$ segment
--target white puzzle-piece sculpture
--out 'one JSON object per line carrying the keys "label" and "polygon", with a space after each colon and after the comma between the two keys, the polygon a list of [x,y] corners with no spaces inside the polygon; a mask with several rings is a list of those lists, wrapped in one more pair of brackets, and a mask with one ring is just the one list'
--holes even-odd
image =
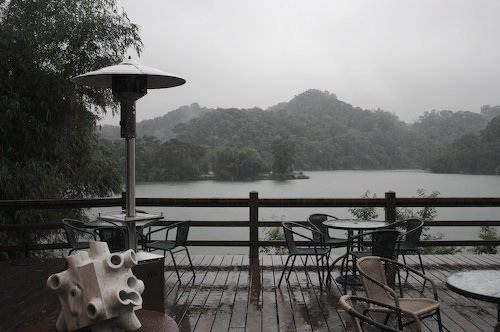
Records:
{"label": "white puzzle-piece sculpture", "polygon": [[144,290],[144,283],[133,275],[131,268],[137,264],[136,254],[132,249],[119,253],[110,253],[106,242],[90,241],[90,252],[79,251],[66,258],[68,265],[68,269],[64,271],[50,276],[47,281],[47,287],[57,292],[61,306],[61,311],[55,324],[58,331],[72,331],[87,327],[93,332],[135,331],[142,326],[134,311],[142,308],[142,294]]}

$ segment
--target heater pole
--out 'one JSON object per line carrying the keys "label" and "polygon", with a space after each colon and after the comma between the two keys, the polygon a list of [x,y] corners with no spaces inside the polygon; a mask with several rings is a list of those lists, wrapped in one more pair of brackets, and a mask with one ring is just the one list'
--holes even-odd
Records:
{"label": "heater pole", "polygon": [[137,251],[136,228],[135,222],[136,210],[135,179],[135,134],[136,112],[136,101],[131,99],[122,98],[121,103],[121,136],[126,139],[126,159],[127,163],[126,172],[126,222],[128,238],[128,243],[127,248]]}

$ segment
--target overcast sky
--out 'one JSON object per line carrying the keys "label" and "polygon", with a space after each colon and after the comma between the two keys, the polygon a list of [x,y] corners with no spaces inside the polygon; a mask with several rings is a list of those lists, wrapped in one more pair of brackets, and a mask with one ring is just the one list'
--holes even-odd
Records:
{"label": "overcast sky", "polygon": [[[124,9],[132,21],[140,26],[140,34],[145,47],[138,62],[182,77],[188,81],[185,85],[169,89],[151,90],[138,103],[137,120],[151,119],[182,106],[196,102],[205,107],[265,108],[290,99],[309,89],[325,90],[337,95],[338,99],[365,109],[380,109],[394,113],[403,121],[412,122],[425,112],[434,109],[479,111],[482,105],[500,105],[500,0],[363,0],[255,0],[251,1],[221,0],[118,0],[118,5]],[[108,117],[102,123],[118,125],[120,116]]]}

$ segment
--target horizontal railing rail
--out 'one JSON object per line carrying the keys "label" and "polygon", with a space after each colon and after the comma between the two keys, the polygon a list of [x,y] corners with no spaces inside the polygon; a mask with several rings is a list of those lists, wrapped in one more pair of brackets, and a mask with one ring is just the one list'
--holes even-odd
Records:
{"label": "horizontal railing rail", "polygon": [[[281,223],[277,221],[259,221],[259,208],[305,208],[318,207],[329,208],[342,207],[346,208],[357,207],[372,207],[383,208],[385,212],[385,221],[394,222],[396,218],[396,207],[500,207],[500,198],[492,197],[447,197],[425,198],[398,198],[394,192],[387,192],[384,198],[259,198],[257,192],[251,192],[248,198],[136,198],[136,206],[141,207],[243,207],[249,209],[249,220],[218,221],[214,220],[193,220],[193,227],[244,227],[249,229],[249,240],[231,241],[222,239],[189,241],[189,245],[196,246],[240,246],[249,247],[251,255],[258,255],[259,248],[265,246],[285,246],[284,241],[259,239],[259,228],[266,227],[280,227]],[[0,210],[51,209],[120,207],[123,209],[125,205],[125,194],[120,198],[60,199],[17,200],[0,200]],[[12,224],[5,220],[0,222],[0,232],[29,232],[58,230],[62,229],[62,223]],[[435,220],[426,222],[424,226],[436,227],[500,226],[500,220]],[[420,242],[422,246],[495,246],[500,245],[500,240],[428,240]],[[21,250],[25,251],[62,249],[70,247],[67,243],[23,243],[14,245],[8,245],[0,244],[0,251],[10,251]]]}

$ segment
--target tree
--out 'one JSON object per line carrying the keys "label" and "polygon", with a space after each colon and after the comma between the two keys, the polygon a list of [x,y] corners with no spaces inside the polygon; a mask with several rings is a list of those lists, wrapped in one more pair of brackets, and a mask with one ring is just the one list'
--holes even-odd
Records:
{"label": "tree", "polygon": [[[361,207],[356,207],[354,208],[349,208],[348,211],[358,219],[369,220],[375,219],[379,217],[379,215],[377,212],[376,207],[367,207],[359,208]],[[361,198],[370,198],[370,191],[367,190],[362,196],[361,194]],[[372,198],[376,198],[376,194],[373,194]]]}
{"label": "tree", "polygon": [[295,154],[295,149],[291,142],[283,138],[273,140],[271,149],[272,151],[274,161],[272,167],[273,175],[285,175],[293,172],[293,166]]}
{"label": "tree", "polygon": [[[489,226],[481,226],[480,231],[478,235],[480,239],[485,240],[498,240],[499,238],[496,228]],[[498,254],[498,250],[499,251],[497,246],[476,246],[469,250],[471,251],[475,254]]]}
{"label": "tree", "polygon": [[216,152],[213,170],[217,178],[224,180],[249,180],[257,178],[264,168],[264,163],[258,152],[255,149],[246,147],[240,147],[226,146]]}
{"label": "tree", "polygon": [[[0,83],[0,112],[2,127],[0,134],[0,199],[63,198],[97,196],[105,196],[121,190],[121,182],[117,168],[112,160],[103,156],[101,151],[96,148],[98,141],[95,132],[95,120],[109,107],[116,110],[110,91],[75,86],[69,78],[85,72],[118,63],[129,47],[134,47],[139,54],[142,46],[138,33],[138,27],[130,22],[125,13],[117,11],[115,0],[13,0],[0,2]],[[0,215],[0,223],[18,223],[52,221],[60,217],[45,211],[32,211],[24,213],[3,211]]]}
{"label": "tree", "polygon": [[201,161],[205,154],[205,150],[201,147],[182,142],[175,139],[173,139],[160,145],[159,153],[156,157],[157,160],[158,176],[155,180],[166,181],[193,180],[198,179],[201,174],[201,168],[203,168],[203,164]]}

